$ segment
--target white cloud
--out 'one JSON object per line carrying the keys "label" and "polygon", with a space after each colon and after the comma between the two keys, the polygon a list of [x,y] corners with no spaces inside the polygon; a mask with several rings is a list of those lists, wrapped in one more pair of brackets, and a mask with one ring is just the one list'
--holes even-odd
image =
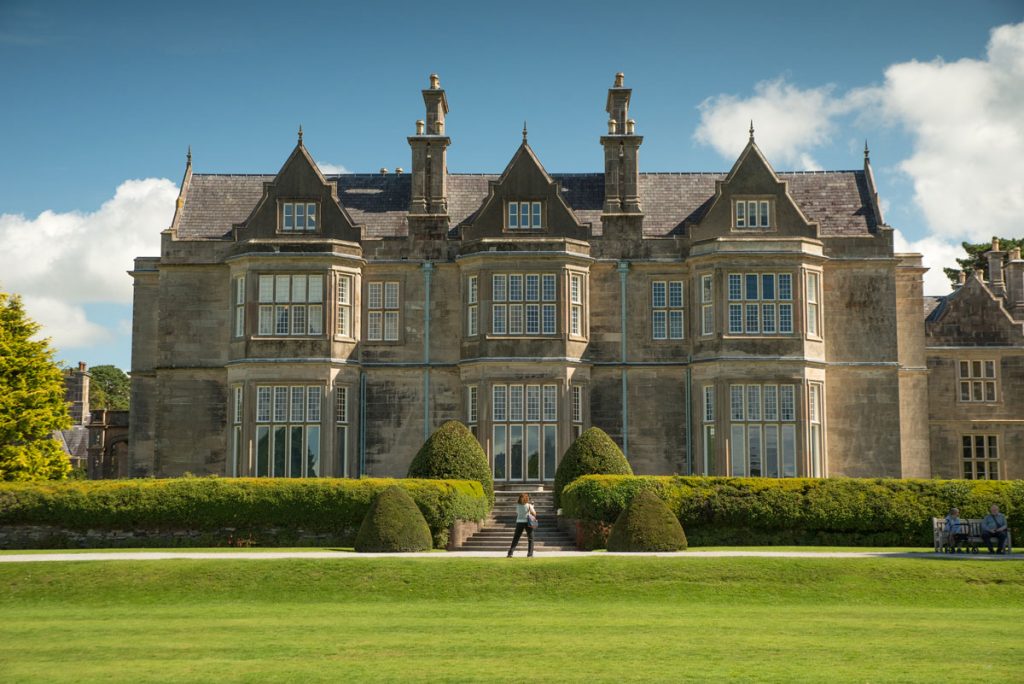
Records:
{"label": "white cloud", "polygon": [[894,230],[894,252],[899,253],[913,252],[923,254],[923,265],[930,269],[925,273],[923,289],[925,295],[940,295],[949,293],[951,289],[949,281],[943,271],[943,267],[954,268],[960,268],[955,259],[965,256],[963,250],[959,243],[948,241],[936,236],[929,236],[913,242],[908,241],[899,230]]}
{"label": "white cloud", "polygon": [[111,339],[115,333],[88,320],[81,303],[130,303],[132,296],[132,280],[126,273],[132,268],[134,256],[159,255],[161,231],[171,225],[178,189],[169,179],[150,179],[124,181],[116,191],[97,211],[89,213],[44,211],[33,219],[17,214],[0,214],[0,289],[23,296],[28,314],[44,326],[43,335],[53,337],[56,347],[84,346]]}
{"label": "white cloud", "polygon": [[346,167],[328,162],[317,161],[316,163],[321,172],[326,175],[344,174],[351,173]]}
{"label": "white cloud", "polygon": [[915,203],[923,213],[930,230],[939,236],[983,242],[995,235],[1011,237],[1024,235],[1020,218],[1024,213],[1024,90],[1024,23],[999,27],[992,32],[985,60],[963,59],[956,61],[908,62],[890,66],[885,73],[885,82],[874,93],[885,120],[904,127],[913,138],[913,154],[899,166],[913,181]]}
{"label": "white cloud", "polygon": [[754,94],[746,99],[724,93],[707,99],[699,105],[701,121],[694,135],[697,141],[711,146],[724,157],[731,160],[737,158],[747,141],[746,131],[753,120],[756,142],[769,160],[783,168],[818,170],[820,166],[810,154],[810,150],[830,141],[834,117],[849,111],[854,103],[849,99],[832,97],[833,86],[829,85],[802,90],[781,78],[756,84]]}

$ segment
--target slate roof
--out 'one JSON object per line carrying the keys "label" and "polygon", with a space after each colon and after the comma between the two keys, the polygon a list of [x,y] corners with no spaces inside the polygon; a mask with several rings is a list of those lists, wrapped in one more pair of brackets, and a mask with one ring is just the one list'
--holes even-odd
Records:
{"label": "slate roof", "polygon": [[53,437],[60,442],[63,450],[73,459],[86,460],[88,456],[88,429],[81,426],[77,426],[66,430],[53,432]]}
{"label": "slate roof", "polygon": [[[781,180],[788,181],[790,193],[810,221],[818,221],[822,236],[848,236],[865,235],[875,231],[878,222],[872,211],[864,172],[858,171],[786,172],[776,174]],[[245,220],[263,195],[263,183],[275,179],[272,175],[193,174],[177,226],[177,238],[189,240],[221,239],[230,233],[232,225]],[[640,173],[640,201],[645,214],[644,237],[665,237],[683,234],[683,224],[699,221],[709,207],[714,194],[715,181],[725,179],[726,173]],[[406,211],[409,203],[411,175],[357,174],[329,175],[327,180],[337,182],[339,200],[368,238],[399,237],[407,235]],[[582,223],[590,223],[595,234],[600,234],[604,187],[603,173],[550,175],[561,184],[563,195]],[[498,180],[499,174],[449,174],[448,179],[449,213],[453,230],[470,219],[486,198],[489,181]]]}

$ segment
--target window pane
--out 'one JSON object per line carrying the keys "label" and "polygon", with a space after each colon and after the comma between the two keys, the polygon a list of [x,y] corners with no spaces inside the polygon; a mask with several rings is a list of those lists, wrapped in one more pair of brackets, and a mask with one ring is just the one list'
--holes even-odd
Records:
{"label": "window pane", "polygon": [[775,314],[776,310],[774,304],[762,304],[762,331],[766,334],[774,334],[776,331],[776,321]]}
{"label": "window pane", "polygon": [[399,316],[398,312],[392,311],[386,311],[384,315],[384,341],[397,341],[399,338]]}
{"label": "window pane", "polygon": [[783,385],[779,387],[780,397],[780,419],[783,421],[795,421],[795,389],[793,385]]}
{"label": "window pane", "polygon": [[292,422],[303,422],[305,414],[305,388],[301,386],[291,387],[291,396],[289,420]]}
{"label": "window pane", "polygon": [[493,429],[493,441],[492,448],[493,456],[494,476],[496,480],[503,480],[507,478],[507,463],[506,426],[502,425],[495,425]]}
{"label": "window pane", "polygon": [[285,275],[281,275],[275,277],[275,302],[289,302],[290,284],[290,276]]}
{"label": "window pane", "polygon": [[307,311],[305,306],[291,306],[291,334],[296,335],[302,335],[306,334],[306,315]]}
{"label": "window pane", "polygon": [[765,201],[760,201],[760,227],[768,227],[770,223],[769,220],[769,202]]}
{"label": "window pane", "polygon": [[307,422],[320,422],[321,418],[321,388],[318,386],[310,386],[306,388],[306,401],[307,407],[306,418]]}
{"label": "window pane", "polygon": [[995,366],[994,361],[985,361],[984,364],[985,376],[983,377],[990,378],[995,378]]}
{"label": "window pane", "polygon": [[272,447],[273,451],[273,459],[271,477],[286,477],[287,449],[287,428],[284,426],[275,426],[273,430],[273,443]]}
{"label": "window pane", "polygon": [[526,387],[526,421],[538,422],[541,418],[541,388],[537,385],[530,385]]}
{"label": "window pane", "polygon": [[988,457],[991,459],[995,459],[998,457],[997,442],[997,437],[993,435],[987,437],[988,445]]}
{"label": "window pane", "polygon": [[965,361],[959,361],[959,377],[964,378],[968,378],[970,374],[969,369],[969,362]]}
{"label": "window pane", "polygon": [[701,280],[702,286],[702,303],[711,303],[713,295],[713,279],[711,275],[704,275]]}
{"label": "window pane", "polygon": [[792,274],[778,274],[777,278],[779,300],[792,300]]}
{"label": "window pane", "polygon": [[714,422],[714,386],[709,385],[704,387],[703,398],[703,418],[704,422]]}
{"label": "window pane", "polygon": [[520,228],[530,228],[530,217],[529,202],[521,202],[520,205]]}
{"label": "window pane", "polygon": [[743,308],[741,304],[729,304],[729,332],[731,333],[738,334],[743,332]]}
{"label": "window pane", "polygon": [[507,280],[505,274],[495,274],[492,278],[492,300],[498,302],[505,301],[506,297],[506,284]]}
{"label": "window pane", "polygon": [[503,385],[495,385],[492,389],[492,420],[499,422],[506,420],[507,410],[507,386]]}
{"label": "window pane", "polygon": [[321,305],[311,305],[307,307],[308,309],[308,334],[313,335],[319,335],[323,333],[323,326],[322,322],[323,318],[322,307]]}
{"label": "window pane", "polygon": [[748,425],[747,442],[748,456],[749,476],[754,477],[760,477],[762,474],[762,458],[761,429],[761,425]]}
{"label": "window pane", "polygon": [[745,202],[741,201],[736,201],[736,227],[745,227],[746,207]]}
{"label": "window pane", "polygon": [[541,228],[541,202],[533,202],[532,205],[532,215],[533,213],[532,224],[533,228]]}
{"label": "window pane", "polygon": [[745,299],[750,300],[756,300],[759,298],[758,293],[758,283],[759,279],[757,274],[746,274],[745,279]]}
{"label": "window pane", "polygon": [[542,291],[543,289],[543,301],[550,302],[556,301],[556,278],[554,274],[544,274],[542,278],[543,282]]}
{"label": "window pane", "polygon": [[502,304],[494,305],[492,309],[492,333],[498,335],[502,335],[506,334],[506,322],[507,314],[506,305]]}
{"label": "window pane", "polygon": [[367,316],[367,338],[371,341],[378,341],[382,340],[383,334],[383,319],[381,311],[370,311]]}
{"label": "window pane", "polygon": [[570,301],[575,304],[582,304],[582,276],[574,275],[570,279]]}
{"label": "window pane", "polygon": [[960,382],[960,397],[961,401],[970,401],[970,382]]}
{"label": "window pane", "polygon": [[296,275],[291,277],[291,302],[306,302],[306,293],[307,277],[303,275]]}
{"label": "window pane", "polygon": [[791,425],[781,425],[782,446],[783,477],[796,477],[797,473],[796,464],[796,441],[795,426]]}
{"label": "window pane", "polygon": [[256,432],[257,452],[255,477],[269,477],[270,432],[270,426],[259,426]]}
{"label": "window pane", "polygon": [[399,283],[395,282],[386,282],[384,290],[384,308],[389,309],[395,309],[399,308]]}
{"label": "window pane", "polygon": [[766,425],[764,428],[764,450],[765,476],[770,477],[779,477],[779,461],[778,426],[774,425]]}
{"label": "window pane", "polygon": [[755,334],[759,332],[759,305],[755,303],[746,304],[746,317],[745,324],[746,328],[745,332],[749,334]]}
{"label": "window pane", "polygon": [[522,301],[523,297],[523,276],[520,274],[511,274],[508,279],[509,291],[509,301]]}
{"label": "window pane", "polygon": [[807,322],[808,328],[808,334],[817,336],[818,332],[818,305],[813,303],[808,303],[808,318]]}
{"label": "window pane", "polygon": [[543,421],[557,421],[557,386],[553,385],[545,385],[543,389]]}
{"label": "window pane", "polygon": [[510,478],[518,480],[523,479],[523,425],[510,425],[509,453],[511,462],[510,467]]}
{"label": "window pane", "polygon": [[514,335],[521,335],[523,332],[523,310],[522,305],[517,304],[509,306],[509,334]]}
{"label": "window pane", "polygon": [[582,316],[582,307],[579,305],[572,305],[570,312],[570,331],[572,335],[582,335],[582,328],[581,324]]}
{"label": "window pane", "polygon": [[666,307],[666,282],[657,281],[652,283],[652,307]]}
{"label": "window pane", "polygon": [[258,335],[272,335],[274,328],[274,306],[260,306],[259,310]]}
{"label": "window pane", "polygon": [[554,304],[546,304],[543,308],[543,334],[548,335],[556,334],[556,308]]}
{"label": "window pane", "polygon": [[583,414],[582,397],[582,387],[576,385],[572,387],[572,421],[575,423],[581,423]]}
{"label": "window pane", "polygon": [[472,276],[468,278],[467,285],[467,301],[469,304],[473,304],[477,303],[478,297],[478,280],[477,276]]}
{"label": "window pane", "polygon": [[529,274],[525,276],[526,284],[526,300],[532,302],[539,301],[540,295],[540,277],[536,274]]}
{"label": "window pane", "polygon": [[657,310],[653,312],[652,322],[653,328],[652,332],[653,338],[657,340],[666,339],[666,333],[667,329],[666,324],[666,312],[663,310]]}
{"label": "window pane", "polygon": [[684,327],[683,320],[683,312],[678,310],[673,310],[669,312],[669,337],[672,339],[683,339],[684,335],[683,331]]}
{"label": "window pane", "polygon": [[763,300],[770,301],[775,299],[775,274],[762,274],[761,279],[761,297]]}
{"label": "window pane", "polygon": [[317,426],[308,426],[306,436],[306,464],[307,468],[306,477],[318,477],[321,475],[320,460],[320,428]]}
{"label": "window pane", "polygon": [[745,430],[742,424],[740,425],[733,425],[731,428],[730,463],[731,465],[730,474],[735,477],[742,477],[746,475]]}
{"label": "window pane", "polygon": [[744,385],[730,385],[730,417],[732,421],[744,421]]}
{"label": "window pane", "polygon": [[747,204],[747,209],[748,227],[757,227],[758,223],[758,201],[749,201]]}
{"label": "window pane", "polygon": [[780,304],[778,310],[779,319],[778,322],[778,329],[781,334],[791,334],[793,331],[792,304]]}
{"label": "window pane", "polygon": [[348,423],[347,412],[348,399],[347,392],[347,387],[338,387],[336,390],[336,401],[335,414],[337,423]]}
{"label": "window pane", "polygon": [[513,422],[522,421],[523,419],[524,389],[522,385],[511,385],[509,388],[509,420]]}
{"label": "window pane", "polygon": [[979,380],[972,383],[973,395],[973,401],[983,401],[983,395],[982,384]]}
{"label": "window pane", "polygon": [[278,386],[273,388],[273,418],[274,422],[286,422],[288,419],[288,388],[283,386]]}
{"label": "window pane", "polygon": [[730,274],[728,278],[729,292],[728,296],[729,300],[742,300],[742,279],[740,274]]}
{"label": "window pane", "polygon": [[540,479],[540,425],[529,425],[526,430],[526,449],[527,471],[527,479]]}
{"label": "window pane", "polygon": [[259,303],[269,303],[273,302],[273,298],[274,280],[273,276],[265,275],[261,275],[258,280],[259,288]]}
{"label": "window pane", "polygon": [[972,378],[978,378],[982,377],[982,361],[973,361],[971,365],[972,367]]}
{"label": "window pane", "polygon": [[478,334],[478,307],[475,305],[468,307],[467,316],[467,334],[470,336],[474,336]]}
{"label": "window pane", "polygon": [[746,419],[749,421],[761,421],[761,389],[760,385],[746,385],[746,406],[747,414]]}
{"label": "window pane", "polygon": [[508,228],[518,228],[518,203],[514,202],[508,202]]}
{"label": "window pane", "polygon": [[271,419],[271,387],[265,386],[261,386],[257,388],[257,422],[269,422]]}
{"label": "window pane", "polygon": [[306,229],[305,214],[305,203],[295,203],[295,227],[296,231],[303,231]]}
{"label": "window pane", "polygon": [[714,331],[714,324],[713,305],[702,305],[702,335],[711,335]]}
{"label": "window pane", "polygon": [[985,382],[985,401],[990,402],[996,401],[995,382]]}
{"label": "window pane", "polygon": [[323,275],[308,275],[307,301],[311,303],[319,303],[323,301]]}
{"label": "window pane", "polygon": [[280,305],[275,308],[276,326],[275,334],[282,335],[289,335],[289,307],[285,305]]}
{"label": "window pane", "polygon": [[683,285],[681,281],[673,281],[669,283],[669,306],[678,308],[683,306]]}
{"label": "window pane", "polygon": [[554,425],[545,425],[543,428],[543,457],[544,461],[543,472],[543,476],[545,480],[553,480],[557,469],[557,459],[558,455],[557,446],[557,427]]}
{"label": "window pane", "polygon": [[289,430],[289,446],[288,451],[289,459],[289,475],[292,477],[302,477],[303,473],[302,470],[304,453],[303,446],[303,436],[304,430],[302,426],[292,426]]}
{"label": "window pane", "polygon": [[372,309],[378,309],[382,308],[383,302],[383,283],[379,282],[372,282],[368,284],[367,291],[367,308]]}
{"label": "window pane", "polygon": [[765,385],[763,389],[764,399],[764,421],[774,421],[778,420],[778,388],[774,385]]}

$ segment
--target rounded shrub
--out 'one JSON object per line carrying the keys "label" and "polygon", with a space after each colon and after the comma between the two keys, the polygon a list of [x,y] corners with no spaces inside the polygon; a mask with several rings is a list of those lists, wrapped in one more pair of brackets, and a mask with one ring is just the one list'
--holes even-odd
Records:
{"label": "rounded shrub", "polygon": [[633,475],[632,470],[621,449],[604,431],[596,427],[591,427],[585,431],[572,443],[563,456],[557,468],[554,483],[554,504],[557,509],[561,504],[560,500],[562,491],[566,486],[583,475]]}
{"label": "rounded shrub", "polygon": [[650,490],[641,490],[621,513],[616,521],[608,538],[607,550],[615,552],[660,552],[686,550],[687,540],[681,524],[668,507],[656,493]]}
{"label": "rounded shrub", "polygon": [[493,481],[487,457],[480,444],[467,427],[458,421],[452,420],[444,423],[426,440],[410,464],[407,476],[411,478],[476,480],[480,482],[491,506],[494,501]]}
{"label": "rounded shrub", "polygon": [[432,535],[424,517],[409,494],[401,487],[394,485],[381,492],[372,502],[355,539],[355,550],[359,552],[398,552],[425,551],[432,548]]}

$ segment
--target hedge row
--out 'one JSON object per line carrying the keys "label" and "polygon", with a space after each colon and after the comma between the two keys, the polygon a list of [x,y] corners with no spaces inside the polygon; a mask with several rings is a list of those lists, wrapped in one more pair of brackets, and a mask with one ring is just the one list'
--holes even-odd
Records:
{"label": "hedge row", "polygon": [[566,488],[562,496],[563,515],[583,521],[583,534],[607,528],[639,490],[654,490],[680,519],[691,545],[837,545],[860,546],[932,546],[932,517],[943,517],[953,505],[959,507],[962,518],[983,518],[992,502],[999,504],[1017,535],[1024,515],[1024,481],[913,480],[909,479],[793,479],[607,476],[596,475],[580,478]]}
{"label": "hedge row", "polygon": [[319,479],[297,480],[275,479],[221,479],[216,477],[149,480],[79,481],[0,484],[0,528],[23,525],[44,526],[77,531],[94,530],[98,531],[131,530],[150,532],[194,531],[221,535],[224,530],[235,530],[233,537],[257,544],[316,535],[333,544],[351,545],[374,497],[391,485],[397,484],[410,494],[429,525],[435,546],[442,549],[447,543],[449,528],[455,520],[480,521],[488,515],[489,503],[479,482],[462,480],[379,479]]}

